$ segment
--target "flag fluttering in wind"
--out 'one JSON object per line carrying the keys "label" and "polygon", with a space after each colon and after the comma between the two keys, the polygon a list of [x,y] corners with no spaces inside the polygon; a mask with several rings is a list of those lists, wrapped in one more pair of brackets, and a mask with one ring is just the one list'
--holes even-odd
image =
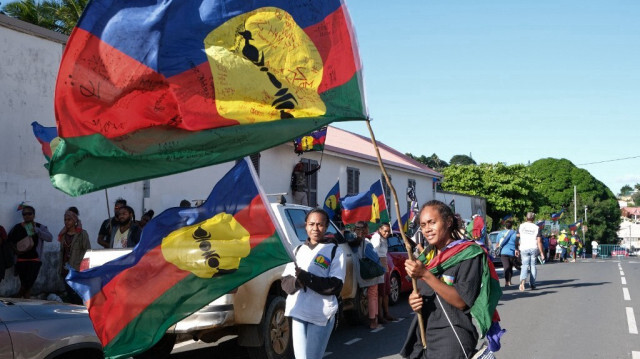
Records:
{"label": "flag fluttering in wind", "polygon": [[364,96],[361,66],[356,41],[346,6],[342,0],[267,0],[245,1],[223,0],[198,1],[124,0],[94,0],[89,3],[65,48],[55,89],[55,112],[61,141],[51,160],[49,167],[52,185],[69,194],[78,195],[129,182],[171,174],[233,160],[283,143],[337,121],[366,120],[368,116]]}
{"label": "flag fluttering in wind", "polygon": [[576,222],[571,224],[568,226],[569,230],[573,231],[577,230],[578,227],[582,224],[582,220],[580,220]]}
{"label": "flag fluttering in wind", "polygon": [[551,220],[554,221],[554,222],[559,220],[563,215],[565,210],[564,209],[560,209],[562,210],[556,213],[552,213],[551,216]]}
{"label": "flag fluttering in wind", "polygon": [[47,160],[50,161],[52,154],[52,144],[54,148],[59,140],[56,127],[49,127],[43,126],[35,121],[31,123],[34,135],[39,143],[41,144],[43,154]]}
{"label": "flag fluttering in wind", "polygon": [[327,127],[324,127],[307,135],[294,139],[294,153],[301,154],[305,152],[318,151],[323,151],[327,133]]}
{"label": "flag fluttering in wind", "polygon": [[381,223],[389,222],[389,215],[381,180],[378,180],[371,185],[370,190],[351,196],[347,196],[341,199],[342,215],[342,220],[344,224],[353,224],[359,221],[363,221],[368,222],[370,231],[376,230]]}
{"label": "flag fluttering in wind", "polygon": [[144,229],[140,242],[131,253],[100,266],[81,272],[71,271],[66,281],[83,299],[107,358],[124,358],[144,351],[162,338],[167,328],[219,297],[265,271],[291,261],[290,254],[282,242],[271,213],[269,205],[259,186],[251,164],[245,159],[237,163],[215,186],[205,203],[195,208],[170,208],[148,222]]}
{"label": "flag fluttering in wind", "polygon": [[[406,233],[408,233],[410,224],[414,219],[414,213],[410,208],[405,214],[401,216],[402,227],[402,231]],[[393,230],[391,231],[399,232],[400,230],[399,223],[397,219],[393,224],[391,229]]]}
{"label": "flag fluttering in wind", "polygon": [[340,211],[341,206],[340,203],[340,192],[339,179],[329,192],[328,192],[323,204],[323,208],[328,214],[330,219],[333,220]]}

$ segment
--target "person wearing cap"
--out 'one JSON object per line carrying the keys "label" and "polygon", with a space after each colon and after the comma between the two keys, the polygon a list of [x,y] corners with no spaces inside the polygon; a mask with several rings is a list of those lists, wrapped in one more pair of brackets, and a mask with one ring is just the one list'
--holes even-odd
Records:
{"label": "person wearing cap", "polygon": [[519,227],[517,235],[518,240],[515,252],[516,256],[521,256],[522,264],[520,275],[520,281],[519,290],[524,292],[526,279],[530,276],[530,289],[532,290],[536,289],[536,279],[537,275],[536,264],[536,259],[539,254],[543,262],[545,258],[542,241],[540,228],[534,223],[535,215],[533,212],[528,212],[526,216],[526,222],[522,223]]}

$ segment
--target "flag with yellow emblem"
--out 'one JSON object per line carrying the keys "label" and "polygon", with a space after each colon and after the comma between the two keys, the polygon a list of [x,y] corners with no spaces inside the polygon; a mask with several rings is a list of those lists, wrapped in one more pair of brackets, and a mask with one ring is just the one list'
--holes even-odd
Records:
{"label": "flag with yellow emblem", "polygon": [[170,208],[154,218],[145,226],[140,242],[131,253],[100,266],[81,272],[71,270],[66,281],[83,299],[107,358],[124,358],[143,352],[159,341],[170,326],[193,313],[212,301],[265,271],[291,261],[291,255],[283,244],[268,203],[259,185],[250,163],[246,159],[238,162],[215,186],[205,203],[195,208]]}
{"label": "flag with yellow emblem", "polygon": [[386,199],[380,179],[372,184],[368,191],[345,197],[341,199],[342,215],[342,220],[345,225],[353,224],[359,221],[364,221],[369,223],[369,231],[377,230],[381,223],[389,223],[389,213],[387,207]]}
{"label": "flag with yellow emblem", "polygon": [[185,171],[237,159],[289,141],[336,121],[366,120],[368,116],[364,96],[362,70],[353,28],[344,0],[202,0],[186,1],[164,0],[91,0],[65,46],[56,85],[54,103],[60,144],[52,155],[49,171],[52,183],[57,188],[74,196],[121,184]]}
{"label": "flag with yellow emblem", "polygon": [[339,179],[329,192],[328,192],[323,205],[323,209],[328,213],[330,219],[333,220],[336,218],[340,211],[340,192]]}

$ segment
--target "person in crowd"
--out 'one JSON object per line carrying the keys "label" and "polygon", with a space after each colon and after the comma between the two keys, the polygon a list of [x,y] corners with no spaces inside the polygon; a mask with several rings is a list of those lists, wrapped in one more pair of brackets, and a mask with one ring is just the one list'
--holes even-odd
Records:
{"label": "person in crowd", "polygon": [[513,268],[515,267],[516,263],[515,251],[517,239],[516,231],[512,229],[513,225],[513,221],[509,219],[505,223],[505,229],[498,234],[500,251],[499,255],[504,268],[505,288],[512,285]]}
{"label": "person in crowd", "polygon": [[383,282],[379,284],[377,292],[378,292],[378,322],[384,324],[390,321],[395,321],[395,318],[390,315],[389,310],[389,296],[391,292],[390,285],[390,270],[387,259],[388,245],[388,239],[391,234],[391,228],[389,223],[382,223],[376,232],[372,236],[370,241],[377,254],[382,265],[385,269],[385,273],[383,277]]}
{"label": "person in crowd", "polygon": [[566,259],[567,249],[569,245],[569,240],[566,234],[567,234],[566,230],[563,229],[563,231],[562,229],[558,238],[558,243],[559,251],[557,247],[556,251],[557,252],[559,261],[564,262]]}
{"label": "person in crowd", "polygon": [[367,223],[363,221],[359,221],[354,226],[355,238],[348,244],[352,247],[354,270],[359,287],[363,289],[367,288],[368,313],[369,319],[369,328],[376,329],[379,324],[378,318],[379,308],[378,304],[379,298],[379,284],[384,284],[384,275],[369,279],[363,279],[360,275],[359,259],[364,258],[368,258],[383,266],[378,255],[373,246],[367,239],[369,232]]}
{"label": "person in crowd", "polygon": [[141,231],[135,220],[135,211],[129,206],[123,206],[118,211],[118,221],[117,225],[113,227],[109,243],[107,248],[131,248],[136,246],[140,239]]}
{"label": "person in crowd", "polygon": [[99,233],[97,239],[98,244],[105,248],[111,248],[110,239],[112,236],[113,228],[118,225],[118,212],[122,207],[127,205],[127,201],[123,198],[119,198],[115,201],[114,208],[114,217],[104,220],[99,230]]}
{"label": "person in crowd", "polygon": [[321,359],[324,354],[334,323],[339,304],[337,298],[342,288],[346,273],[345,258],[343,251],[336,243],[324,236],[329,224],[328,214],[323,209],[313,209],[305,217],[305,227],[308,237],[305,242],[294,250],[296,261],[288,264],[283,273],[282,288],[288,295],[286,300],[285,315],[292,318],[292,336],[295,359]]}
{"label": "person in crowd", "polygon": [[555,233],[552,233],[549,240],[549,253],[548,260],[551,261],[555,258],[557,257],[556,253],[558,241],[557,242],[557,237]]}
{"label": "person in crowd", "polygon": [[13,266],[14,262],[14,253],[8,240],[6,231],[4,227],[0,225],[0,284],[5,276],[5,270]]}
{"label": "person in crowd", "polygon": [[35,221],[35,210],[33,206],[25,205],[22,210],[23,221],[15,225],[10,231],[8,235],[8,239],[16,253],[15,271],[19,277],[21,284],[17,297],[24,298],[30,298],[31,294],[31,290],[37,278],[42,263],[39,255],[42,251],[43,241],[51,242],[53,237],[46,226]]}
{"label": "person in crowd", "polygon": [[[543,232],[542,234],[542,238],[543,248],[544,258],[549,258],[549,248],[550,244],[549,243],[550,241],[549,236],[547,233]],[[542,259],[541,258],[541,263],[544,264]]]}
{"label": "person in crowd", "polygon": [[76,270],[80,270],[80,264],[87,250],[91,248],[89,236],[86,230],[82,229],[78,214],[70,208],[64,213],[64,225],[58,236],[58,240],[60,244],[60,262],[59,273],[65,284],[67,296],[67,301],[74,304],[82,304],[82,300],[66,282],[65,280],[70,268]]}
{"label": "person in crowd", "polygon": [[545,260],[541,236],[541,229],[534,223],[535,215],[532,211],[526,214],[526,221],[519,226],[517,237],[519,239],[516,245],[515,256],[521,256],[522,262],[522,269],[520,272],[520,281],[519,290],[524,292],[526,279],[530,276],[530,286],[531,290],[536,289],[536,279],[537,275],[536,264],[536,259],[539,254],[543,262]]}
{"label": "person in crowd", "polygon": [[181,200],[179,207],[184,208],[190,208],[191,206],[191,202],[185,199]]}
{"label": "person in crowd", "polygon": [[304,162],[298,162],[294,167],[291,177],[291,183],[292,195],[293,203],[298,204],[305,205],[309,206],[307,195],[307,181],[308,183],[307,177],[318,171],[320,169],[320,165],[308,171],[305,171]]}
{"label": "person in crowd", "polygon": [[[409,276],[418,279],[418,292],[412,292],[409,297],[409,303],[412,309],[424,318],[427,346],[424,350],[420,337],[420,331],[416,318],[411,325],[407,339],[400,353],[402,357],[411,359],[422,358],[471,358],[475,349],[479,335],[472,321],[470,311],[481,291],[483,266],[487,266],[486,253],[476,242],[459,237],[459,225],[449,206],[442,202],[434,200],[424,204],[419,213],[420,230],[428,242],[428,247],[424,250],[429,252],[428,256],[435,255],[431,261],[442,264],[428,270],[424,263],[418,260],[407,260],[404,265]],[[469,253],[468,250],[475,254],[466,256],[449,256],[448,253]],[[437,275],[431,271],[436,270]]]}
{"label": "person in crowd", "polygon": [[577,254],[579,246],[579,238],[577,235],[575,230],[571,230],[570,241],[570,254],[571,260],[569,261],[575,263],[577,258]]}
{"label": "person in crowd", "polygon": [[138,223],[140,229],[143,229],[146,224],[152,219],[155,213],[153,210],[149,210],[143,214],[140,219]]}
{"label": "person in crowd", "polygon": [[484,233],[485,229],[485,223],[484,219],[480,214],[476,214],[473,218],[472,238],[475,240],[483,240]]}
{"label": "person in crowd", "polygon": [[592,259],[596,259],[598,254],[599,249],[599,245],[597,241],[595,240],[594,239],[591,243],[592,251]]}

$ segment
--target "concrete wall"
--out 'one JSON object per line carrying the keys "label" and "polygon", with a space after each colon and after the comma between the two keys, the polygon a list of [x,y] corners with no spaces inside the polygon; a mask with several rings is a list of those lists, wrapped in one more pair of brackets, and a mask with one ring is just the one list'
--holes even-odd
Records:
{"label": "concrete wall", "polygon": [[[36,208],[36,221],[46,225],[56,238],[63,225],[64,210],[70,206],[78,206],[83,226],[88,232],[94,248],[100,223],[108,216],[104,191],[73,198],[53,188],[44,165],[46,161],[32,131],[31,122],[36,121],[46,126],[55,126],[53,101],[56,78],[66,37],[5,16],[0,14],[0,152],[2,156],[0,163],[0,223],[8,232],[11,227],[22,220],[21,213],[15,210],[22,201]],[[57,261],[58,242],[54,239],[54,243],[46,243],[44,247],[43,266],[33,292],[62,290],[64,284],[57,276]],[[110,208],[117,197],[127,198],[139,217],[142,207],[142,182],[109,189]],[[0,297],[16,293],[19,281],[13,274],[13,269],[9,269],[0,285]]]}

